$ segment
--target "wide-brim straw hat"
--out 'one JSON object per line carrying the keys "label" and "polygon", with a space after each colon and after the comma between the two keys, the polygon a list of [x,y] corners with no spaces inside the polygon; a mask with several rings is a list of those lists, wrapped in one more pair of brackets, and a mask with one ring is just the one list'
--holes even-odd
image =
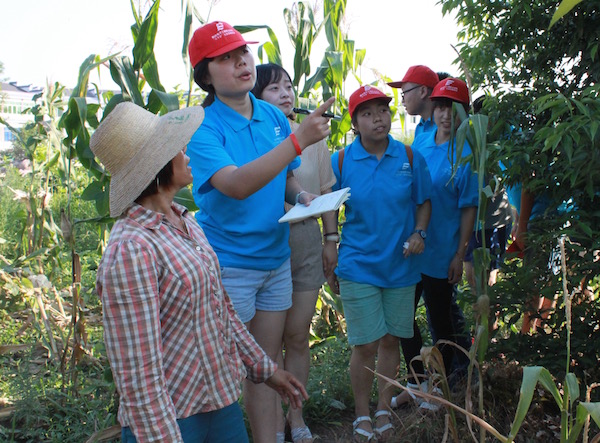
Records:
{"label": "wide-brim straw hat", "polygon": [[111,174],[110,193],[110,217],[118,217],[143,192],[165,165],[175,157],[189,142],[192,136],[201,124],[204,117],[203,107],[190,107],[170,112],[162,116],[158,116],[131,102],[124,102],[117,105],[101,123],[90,139],[90,148]]}

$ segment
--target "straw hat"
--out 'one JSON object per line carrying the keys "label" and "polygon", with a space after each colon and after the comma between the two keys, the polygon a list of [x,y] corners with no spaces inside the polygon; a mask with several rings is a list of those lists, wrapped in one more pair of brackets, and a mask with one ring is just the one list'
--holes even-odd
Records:
{"label": "straw hat", "polygon": [[90,139],[90,148],[111,174],[110,193],[110,217],[118,217],[146,188],[165,165],[177,155],[187,144],[204,119],[204,111],[202,107],[190,107],[167,113],[163,116],[158,116],[131,102],[122,102],[116,106],[101,123]]}

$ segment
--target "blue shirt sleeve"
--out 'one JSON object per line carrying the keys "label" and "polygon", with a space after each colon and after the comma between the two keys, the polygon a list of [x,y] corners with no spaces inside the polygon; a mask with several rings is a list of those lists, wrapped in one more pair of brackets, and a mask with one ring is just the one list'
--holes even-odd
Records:
{"label": "blue shirt sleeve", "polygon": [[332,168],[336,179],[336,183],[332,186],[332,191],[336,191],[340,189],[341,189],[341,173],[338,166],[339,151],[332,153],[331,158]]}

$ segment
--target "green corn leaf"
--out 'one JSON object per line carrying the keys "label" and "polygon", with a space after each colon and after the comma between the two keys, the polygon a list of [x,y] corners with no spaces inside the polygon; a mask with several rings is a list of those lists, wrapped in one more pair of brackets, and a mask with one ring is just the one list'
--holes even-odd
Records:
{"label": "green corn leaf", "polygon": [[189,187],[184,187],[178,191],[174,198],[174,201],[186,207],[189,211],[194,212],[199,210],[194,201],[193,195]]}
{"label": "green corn leaf", "polygon": [[133,63],[134,70],[139,71],[154,54],[154,46],[157,28],[158,26],[158,13],[160,4],[160,0],[155,0],[154,4],[153,4],[141,25],[134,46],[133,51],[134,65]]}
{"label": "green corn leaf", "polygon": [[566,374],[565,381],[565,386],[567,390],[569,397],[569,401],[571,408],[575,401],[579,399],[580,395],[579,383],[575,374],[570,372]]}
{"label": "green corn leaf", "polygon": [[[545,368],[538,366],[532,367],[523,367],[523,376],[517,408],[512,426],[508,438],[509,441],[513,441],[526,416],[531,403],[536,386],[542,375],[543,371],[549,372]],[[560,401],[558,404],[562,404]]]}
{"label": "green corn leaf", "polygon": [[137,76],[130,61],[127,57],[114,57],[110,62],[110,70],[112,79],[119,85],[124,96],[129,98],[131,101],[139,106],[144,106],[144,101],[142,97],[141,92],[138,87],[137,80]]}
{"label": "green corn leaf", "polygon": [[81,199],[87,201],[94,201],[100,198],[104,193],[104,183],[99,181],[94,180],[88,185],[81,195]]}

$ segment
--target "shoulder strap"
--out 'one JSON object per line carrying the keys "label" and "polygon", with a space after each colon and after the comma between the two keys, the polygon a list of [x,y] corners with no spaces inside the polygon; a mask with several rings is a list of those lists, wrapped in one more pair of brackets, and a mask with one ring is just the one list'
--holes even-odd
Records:
{"label": "shoulder strap", "polygon": [[413,166],[413,152],[410,145],[405,145],[406,153],[408,157],[411,168],[412,170]]}
{"label": "shoulder strap", "polygon": [[342,148],[342,149],[338,151],[338,167],[340,175],[341,178],[342,172],[342,168],[345,150],[345,148]]}

